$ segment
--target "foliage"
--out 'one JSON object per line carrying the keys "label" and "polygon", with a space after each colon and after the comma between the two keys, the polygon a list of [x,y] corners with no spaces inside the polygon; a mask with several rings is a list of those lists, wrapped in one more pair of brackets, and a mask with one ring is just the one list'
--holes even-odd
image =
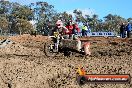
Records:
{"label": "foliage", "polygon": [[108,15],[104,17],[105,19],[105,26],[108,30],[109,31],[114,31],[119,32],[119,29],[122,22],[127,23],[127,20],[117,15],[108,14]]}
{"label": "foliage", "polygon": [[8,22],[6,18],[4,17],[0,17],[0,29],[3,29],[3,32],[6,32],[8,28]]}
{"label": "foliage", "polygon": [[30,22],[26,20],[22,19],[17,19],[17,21],[16,28],[17,28],[16,32],[20,33],[18,34],[31,33],[32,30],[33,32],[33,27],[31,23],[30,25]]}
{"label": "foliage", "polygon": [[80,23],[87,24],[92,30],[93,31],[110,31],[119,32],[120,24],[123,22],[132,21],[132,18],[125,19],[118,15],[108,14],[108,15],[103,18],[105,19],[99,19],[97,14],[92,15],[94,16],[89,16],[89,14],[87,14],[84,16],[82,11],[77,9],[73,10],[75,17],[74,17],[70,14],[66,13],[68,12],[63,12],[59,13],[55,11],[54,6],[49,4],[50,3],[39,1],[35,3],[32,3],[28,5],[21,5],[18,3],[12,3],[8,1],[0,1],[0,27],[3,31],[4,32],[13,33],[17,33],[19,34],[24,33],[28,33],[33,30],[33,25],[31,25],[29,21],[32,21],[38,22],[35,24],[36,26],[35,30],[36,29],[38,33],[48,35],[49,32],[54,28],[56,21],[60,19],[65,23],[66,23],[70,20],[74,20],[78,23]]}
{"label": "foliage", "polygon": [[37,24],[37,27],[36,28],[39,33],[43,33],[43,32],[47,34],[48,34],[49,30],[48,31],[49,25],[51,25],[56,22],[52,20],[56,19],[56,14],[57,14],[55,10],[54,9],[53,10],[54,6],[47,3],[48,2],[44,2],[38,1],[40,2],[33,3],[32,2],[29,6],[32,11],[33,11],[34,15],[33,21],[34,20],[38,21],[37,22],[36,26]]}

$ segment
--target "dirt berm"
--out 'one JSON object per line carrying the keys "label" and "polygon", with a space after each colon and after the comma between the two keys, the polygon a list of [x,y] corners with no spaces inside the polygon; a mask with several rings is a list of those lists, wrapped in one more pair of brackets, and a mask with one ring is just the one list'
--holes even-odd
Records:
{"label": "dirt berm", "polygon": [[5,45],[5,47],[0,48],[0,88],[132,88],[132,82],[129,84],[91,84],[87,83],[87,84],[81,86],[77,84],[76,77],[76,68],[79,66],[83,66],[87,73],[90,74],[130,74],[132,77],[132,39],[109,38],[103,37],[92,37],[80,38],[82,42],[83,41],[87,41],[91,43],[91,51],[92,55],[90,56],[83,56],[78,54],[74,55],[71,57],[63,57],[65,56],[50,58],[51,57],[46,57],[44,53],[43,52],[43,47],[44,43],[48,41],[48,37],[44,36],[37,35],[36,37],[27,34],[25,35],[9,37],[8,36],[8,40],[12,41],[13,43]]}

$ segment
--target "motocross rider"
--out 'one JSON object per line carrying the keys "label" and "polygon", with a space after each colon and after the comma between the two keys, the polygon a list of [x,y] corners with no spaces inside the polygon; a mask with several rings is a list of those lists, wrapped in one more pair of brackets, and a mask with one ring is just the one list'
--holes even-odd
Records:
{"label": "motocross rider", "polygon": [[63,22],[60,20],[59,19],[56,23],[56,25],[54,29],[52,31],[52,36],[54,32],[59,32],[59,34],[65,38],[67,37],[65,37],[66,33],[70,32],[69,31],[64,25],[63,27]]}
{"label": "motocross rider", "polygon": [[[59,19],[56,23],[56,27],[55,28],[52,32],[53,35],[55,31],[56,32],[60,32],[59,33],[61,37],[59,38],[61,41],[62,37],[64,39],[69,39],[72,34],[73,33],[68,32],[71,30],[68,30],[68,28],[64,26],[63,27],[63,22],[60,20]],[[81,45],[81,41],[79,39],[79,37],[78,39],[75,35],[73,39],[78,40],[78,44],[77,44],[79,48],[76,50],[80,51]],[[59,39],[55,39],[54,43],[55,42],[56,49],[58,50],[58,44],[60,43],[56,41]]]}
{"label": "motocross rider", "polygon": [[68,34],[70,39],[74,39],[74,40],[78,39],[76,35],[76,31],[75,33],[76,30],[78,34],[79,33],[79,29],[80,30],[76,23],[71,21],[69,21],[66,26],[66,27],[69,31],[69,32],[65,34]]}
{"label": "motocross rider", "polygon": [[69,32],[67,28],[64,26],[63,27],[63,22],[60,20],[59,19],[56,23],[56,25],[54,29],[52,31],[52,35],[54,35],[54,32],[59,32],[59,36],[56,38],[54,38],[54,40],[56,51],[58,51],[58,47],[59,41],[57,40],[66,39],[68,37],[65,37],[65,35],[68,31]]}

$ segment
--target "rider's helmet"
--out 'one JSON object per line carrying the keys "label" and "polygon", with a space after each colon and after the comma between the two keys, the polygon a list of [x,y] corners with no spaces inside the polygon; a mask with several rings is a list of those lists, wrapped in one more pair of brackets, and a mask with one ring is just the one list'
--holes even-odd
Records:
{"label": "rider's helmet", "polygon": [[60,20],[59,19],[56,23],[56,26],[59,28],[63,26],[63,22]]}

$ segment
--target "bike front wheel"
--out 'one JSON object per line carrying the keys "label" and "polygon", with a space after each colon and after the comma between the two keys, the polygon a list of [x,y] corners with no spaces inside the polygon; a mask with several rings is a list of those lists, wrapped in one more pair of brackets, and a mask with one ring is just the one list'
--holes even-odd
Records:
{"label": "bike front wheel", "polygon": [[54,49],[54,43],[52,42],[48,42],[44,44],[44,51],[45,55],[49,57],[53,57],[57,55],[58,52]]}

